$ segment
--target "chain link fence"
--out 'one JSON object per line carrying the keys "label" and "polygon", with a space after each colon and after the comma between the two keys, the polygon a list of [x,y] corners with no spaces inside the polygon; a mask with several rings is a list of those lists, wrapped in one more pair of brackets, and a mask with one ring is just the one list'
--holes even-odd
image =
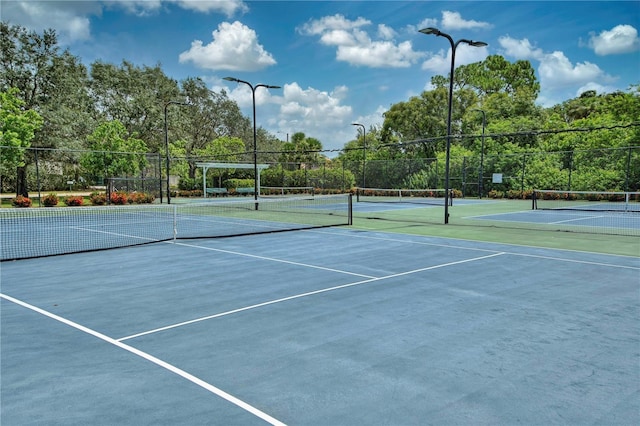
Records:
{"label": "chain link fence", "polygon": [[[450,157],[449,186],[467,197],[490,196],[499,197],[511,192],[525,193],[534,189],[594,191],[640,191],[640,145],[614,149],[576,150],[557,152],[530,152],[497,155]],[[202,189],[202,171],[193,165],[203,159],[196,158],[171,158],[171,176],[167,179],[165,158],[159,154],[148,154],[31,148],[20,150],[24,165],[12,168],[6,164],[0,165],[0,191],[6,195],[19,193],[23,184],[30,193],[46,193],[58,191],[106,191],[108,184],[115,190],[149,192],[161,201],[167,195],[167,183],[173,189]],[[436,189],[445,187],[445,160],[432,158],[397,159],[361,161],[326,160],[319,164],[299,163],[268,163],[269,168],[262,172],[261,185],[276,187],[313,187],[326,193],[350,191],[354,187],[409,189]],[[210,171],[207,177],[212,187],[223,186],[227,179],[253,179],[253,170],[228,170]],[[0,150],[17,150],[0,146]]]}

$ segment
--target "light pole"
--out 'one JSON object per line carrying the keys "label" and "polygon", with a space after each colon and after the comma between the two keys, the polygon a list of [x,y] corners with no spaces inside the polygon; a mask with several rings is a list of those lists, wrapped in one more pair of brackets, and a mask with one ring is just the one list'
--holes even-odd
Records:
{"label": "light pole", "polygon": [[167,203],[170,204],[170,159],[168,139],[167,111],[168,106],[172,104],[176,105],[189,106],[191,105],[186,103],[175,101],[167,101],[164,106],[164,131],[165,145],[166,177],[167,199]]}
{"label": "light pole", "polygon": [[250,87],[252,94],[253,118],[253,154],[254,176],[254,191],[255,209],[258,210],[258,193],[259,189],[258,184],[257,152],[257,139],[256,116],[256,111],[255,92],[259,87],[263,87],[269,89],[277,89],[282,88],[279,86],[262,84],[258,84],[254,86],[249,82],[232,77],[224,77],[223,80],[246,84]]}
{"label": "light pole", "polygon": [[483,194],[483,165],[484,153],[485,139],[486,117],[486,112],[481,109],[475,109],[472,111],[481,112],[483,118],[482,125],[482,129],[481,150],[480,165],[478,182],[479,198],[482,198]]}
{"label": "light pole", "polygon": [[466,39],[461,39],[455,42],[450,35],[442,32],[438,28],[429,27],[419,30],[422,34],[441,36],[447,38],[451,46],[451,60],[450,77],[448,103],[447,134],[445,166],[445,204],[444,223],[448,225],[449,217],[448,207],[449,205],[449,184],[450,162],[451,129],[452,115],[452,104],[455,62],[455,55],[457,47],[460,43],[464,43],[474,47],[480,47],[487,46],[487,43],[480,41],[474,41]]}
{"label": "light pole", "polygon": [[366,129],[364,125],[359,123],[352,123],[353,126],[358,126],[362,128],[363,132],[363,160],[362,181],[362,185],[363,191],[366,186],[365,182],[365,178],[366,156]]}

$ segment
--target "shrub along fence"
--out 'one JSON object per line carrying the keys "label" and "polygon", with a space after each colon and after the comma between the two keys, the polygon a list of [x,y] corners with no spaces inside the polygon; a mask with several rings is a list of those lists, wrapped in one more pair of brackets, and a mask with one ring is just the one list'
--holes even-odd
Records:
{"label": "shrub along fence", "polygon": [[[558,152],[526,152],[496,155],[450,156],[450,187],[466,197],[487,196],[526,197],[533,189],[593,191],[640,191],[640,145],[616,149],[574,150]],[[193,178],[188,175],[189,164],[203,160],[198,158],[172,158],[170,162],[171,178],[166,177],[165,159],[159,154],[121,153],[59,150],[32,148],[21,150],[25,165],[17,169],[0,164],[0,193],[17,194],[21,179],[31,193],[37,193],[39,198],[51,193],[63,191],[101,191],[108,195],[117,192],[148,194],[161,201],[167,193],[167,181],[171,182],[174,196],[183,193],[202,195],[202,177],[196,169]],[[261,173],[261,187],[314,187],[317,193],[347,192],[356,186],[372,188],[444,189],[445,167],[443,158],[401,158],[399,159],[356,161],[326,160],[320,164],[298,163],[273,163]],[[238,179],[253,179],[253,169],[220,171],[206,176],[211,187],[223,186]],[[3,150],[16,148],[0,147]]]}

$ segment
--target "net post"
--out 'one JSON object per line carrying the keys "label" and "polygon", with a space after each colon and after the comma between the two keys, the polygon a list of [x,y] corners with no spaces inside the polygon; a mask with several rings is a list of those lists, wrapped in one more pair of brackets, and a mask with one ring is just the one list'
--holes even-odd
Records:
{"label": "net post", "polygon": [[624,211],[626,212],[630,210],[630,204],[629,206],[630,198],[630,194],[629,192],[625,192],[624,194],[625,202],[624,207]]}
{"label": "net post", "polygon": [[173,214],[173,242],[175,243],[177,239],[177,213],[178,215],[177,208],[177,204],[175,204],[172,206]]}
{"label": "net post", "polygon": [[353,195],[354,194],[350,193],[348,195],[348,216],[347,221],[349,226],[353,225],[353,202],[352,204],[353,199]]}
{"label": "net post", "polygon": [[536,190],[533,190],[532,195],[532,210],[536,210],[537,206],[537,194]]}

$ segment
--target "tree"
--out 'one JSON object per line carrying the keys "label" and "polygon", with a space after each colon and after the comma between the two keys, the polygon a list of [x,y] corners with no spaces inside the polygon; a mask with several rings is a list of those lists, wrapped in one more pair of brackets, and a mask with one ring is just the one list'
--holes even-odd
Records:
{"label": "tree", "polygon": [[89,88],[94,106],[95,119],[100,122],[116,120],[123,124],[129,134],[136,134],[147,143],[150,152],[162,152],[164,148],[164,107],[167,101],[182,99],[177,81],[166,76],[159,65],[138,67],[128,61],[124,61],[118,66],[100,61],[96,61],[91,66]]}
{"label": "tree", "polygon": [[[241,139],[227,136],[223,136],[216,139],[209,144],[203,149],[196,150],[194,153],[198,158],[209,158],[216,159],[218,162],[231,163],[238,161],[238,156],[242,154],[245,148],[244,143]],[[213,176],[218,178],[218,187],[222,187],[222,178],[227,173],[233,173],[233,169],[212,169],[211,172]]]}
{"label": "tree", "polygon": [[[242,115],[236,102],[230,99],[225,91],[215,92],[209,90],[200,78],[189,78],[181,81],[182,95],[188,102],[188,106],[177,106],[170,109],[170,131],[177,136],[182,146],[172,148],[187,160],[188,172],[183,178],[189,181],[187,186],[191,186],[194,181],[197,169],[196,162],[199,156],[215,155],[216,161],[224,162],[248,160],[248,157],[242,158],[248,151],[246,147],[248,142],[253,140],[249,120]],[[220,150],[220,146],[230,145],[229,151]],[[242,149],[237,146],[238,140],[242,143]],[[225,155],[232,156],[225,159]],[[250,135],[251,139],[245,139]]]}
{"label": "tree", "polygon": [[285,142],[283,145],[283,152],[281,155],[281,162],[296,164],[298,168],[304,168],[303,164],[310,166],[317,165],[320,161],[320,152],[322,149],[322,144],[317,138],[308,137],[302,132],[297,132],[292,135],[290,142]]}
{"label": "tree", "polygon": [[59,49],[57,45],[57,37],[54,30],[45,30],[42,35],[20,26],[11,26],[4,22],[0,22],[0,45],[2,54],[0,58],[0,89],[5,90],[13,87],[19,89],[20,96],[24,103],[25,108],[32,109],[46,102],[54,85],[51,76],[53,61],[59,54]]}
{"label": "tree", "polygon": [[[5,175],[11,170],[24,166],[24,157],[25,149],[30,147],[31,141],[34,137],[35,131],[41,127],[43,123],[41,116],[35,111],[31,109],[23,110],[24,105],[24,101],[18,98],[19,90],[14,88],[7,91],[0,92],[0,147],[0,159],[1,167],[0,174]],[[29,196],[24,186],[18,191],[16,191],[16,195]]]}
{"label": "tree", "polygon": [[499,55],[490,55],[482,61],[458,67],[455,74],[454,85],[454,90],[462,88],[469,87],[476,91],[480,98],[497,93],[503,93],[513,98],[521,97],[528,103],[533,104],[539,93],[540,85],[535,76],[535,71],[528,60],[519,60],[514,63],[509,62],[503,57]]}
{"label": "tree", "polygon": [[[41,115],[46,125],[36,130],[31,144],[40,148],[56,148],[79,149],[94,126],[90,115],[91,103],[87,90],[87,71],[77,58],[65,50],[61,52],[58,46],[56,33],[52,30],[46,30],[41,34],[2,22],[0,26],[0,45],[1,49],[0,62],[0,90],[18,88],[18,96],[24,103],[24,108],[34,110]],[[26,165],[35,160],[28,153],[24,158],[24,165],[17,168],[17,184],[18,192],[27,193],[27,182]],[[67,162],[77,160],[67,151]],[[43,158],[51,155],[52,151],[41,151]],[[55,160],[60,160],[58,153]]]}
{"label": "tree", "polygon": [[81,163],[87,172],[93,176],[116,177],[135,175],[145,167],[147,163],[145,155],[147,151],[147,147],[143,140],[129,135],[124,125],[117,120],[103,123],[88,137],[89,146],[92,151],[83,155]]}

